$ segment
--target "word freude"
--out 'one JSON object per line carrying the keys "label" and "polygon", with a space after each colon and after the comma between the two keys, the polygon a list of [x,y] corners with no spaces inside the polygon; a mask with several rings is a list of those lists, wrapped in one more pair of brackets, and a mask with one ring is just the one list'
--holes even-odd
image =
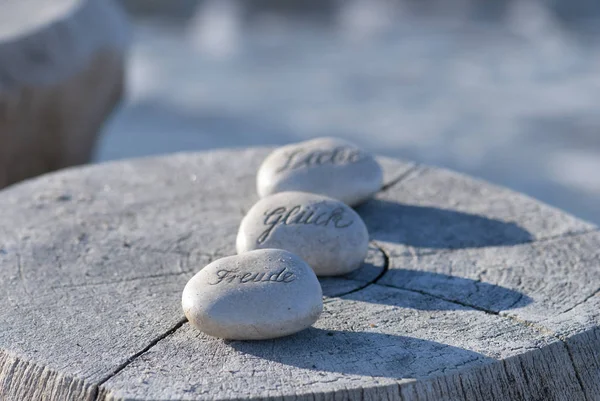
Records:
{"label": "word freude", "polygon": [[242,284],[249,283],[270,282],[277,283],[291,283],[296,279],[295,275],[286,268],[284,268],[274,272],[242,272],[231,270],[221,269],[216,272],[216,277],[213,282],[207,282],[211,285],[216,285],[223,282],[232,283],[234,282]]}
{"label": "word freude", "polygon": [[359,149],[341,146],[328,150],[315,150],[308,152],[304,149],[300,149],[290,152],[287,156],[285,164],[276,171],[281,172],[288,170],[293,170],[303,168],[308,168],[325,164],[340,165],[355,163],[366,157],[366,154]]}
{"label": "word freude", "polygon": [[274,228],[278,225],[310,225],[326,227],[332,227],[338,229],[343,229],[352,225],[354,221],[351,217],[347,216],[344,208],[340,207],[325,211],[319,211],[318,208],[314,209],[300,205],[295,205],[290,208],[282,207],[278,207],[272,210],[269,210],[264,213],[265,217],[263,224],[268,227],[257,239],[258,244],[262,244],[268,239]]}

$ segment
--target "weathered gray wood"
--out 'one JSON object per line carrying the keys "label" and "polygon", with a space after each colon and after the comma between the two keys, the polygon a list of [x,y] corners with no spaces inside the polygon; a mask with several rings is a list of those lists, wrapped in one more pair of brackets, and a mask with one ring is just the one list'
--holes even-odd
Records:
{"label": "weathered gray wood", "polygon": [[[182,399],[198,397],[239,398],[278,396],[282,394],[297,395],[301,399],[334,399],[333,394],[341,399],[359,396],[362,387],[386,386],[398,382],[409,385],[402,392],[419,394],[426,393],[429,385],[443,384],[451,393],[462,396],[461,378],[452,378],[453,374],[488,366],[486,372],[474,374],[472,389],[485,396],[478,399],[492,399],[497,387],[502,387],[502,376],[508,376],[500,362],[494,369],[489,366],[500,359],[520,356],[537,347],[551,347],[557,340],[506,319],[415,293],[372,285],[362,291],[326,302],[323,316],[314,328],[283,340],[254,343],[236,341],[224,342],[196,332],[186,325],[108,381],[103,388],[100,399]],[[538,370],[553,381],[550,390],[557,392],[581,394],[572,369],[567,369],[555,372],[547,365]],[[529,400],[532,392],[523,382],[523,389],[513,385],[497,396],[518,394]],[[566,352],[556,350],[557,359],[568,362]],[[432,399],[438,399],[442,393],[431,390]]]}
{"label": "weathered gray wood", "polygon": [[213,339],[192,329],[185,321],[180,305],[181,290],[191,275],[215,258],[235,253],[235,238],[240,218],[257,199],[254,173],[268,149],[175,155],[70,169],[26,182],[0,192],[0,292],[5,295],[0,306],[0,398],[11,400],[35,399],[54,400],[72,399],[109,400],[138,399],[353,399],[371,400],[504,399],[592,400],[600,398],[600,340],[599,251],[600,235],[593,226],[521,195],[447,171],[428,169],[388,159],[384,162],[388,187],[374,200],[358,208],[373,238],[367,262],[359,271],[345,277],[324,279],[325,312],[315,327],[288,338],[254,343]]}
{"label": "weathered gray wood", "polygon": [[[547,319],[566,312],[587,301],[600,290],[600,231],[588,233],[511,246],[457,249],[451,252],[439,252],[431,254],[407,256],[391,256],[388,273],[378,282],[383,285],[418,291],[455,302],[459,302],[494,313],[498,313],[540,325]],[[391,243],[380,243],[391,255],[396,245]]]}
{"label": "weathered gray wood", "polygon": [[0,188],[26,178],[63,167],[83,163],[89,160],[100,126],[121,97],[124,71],[124,56],[127,39],[127,26],[123,14],[111,0],[0,0]]}

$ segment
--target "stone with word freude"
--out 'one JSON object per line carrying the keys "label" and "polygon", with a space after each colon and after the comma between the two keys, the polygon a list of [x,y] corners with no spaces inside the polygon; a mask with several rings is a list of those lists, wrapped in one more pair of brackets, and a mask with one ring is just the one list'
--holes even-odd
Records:
{"label": "stone with word freude", "polygon": [[199,330],[209,335],[226,339],[241,340],[257,340],[281,337],[300,331],[312,325],[319,317],[323,308],[321,286],[314,272],[301,258],[287,251],[279,249],[263,249],[220,259],[212,262],[190,279],[183,291],[182,304],[184,312],[190,323]]}
{"label": "stone with word freude", "polygon": [[276,193],[287,191],[299,191],[316,193],[332,197],[352,206],[357,205],[367,200],[382,188],[383,178],[382,168],[372,155],[367,153],[356,146],[344,140],[335,138],[319,138],[278,148],[267,157],[259,168],[257,176],[257,188],[259,196],[263,197]]}
{"label": "stone with word freude", "polygon": [[261,199],[251,208],[241,222],[236,241],[236,247],[239,254],[256,249],[272,248],[285,249],[298,255],[310,265],[318,276],[330,276],[346,274],[360,267],[367,254],[369,238],[367,228],[358,214],[351,208],[338,200],[321,195],[302,192],[283,192]]}

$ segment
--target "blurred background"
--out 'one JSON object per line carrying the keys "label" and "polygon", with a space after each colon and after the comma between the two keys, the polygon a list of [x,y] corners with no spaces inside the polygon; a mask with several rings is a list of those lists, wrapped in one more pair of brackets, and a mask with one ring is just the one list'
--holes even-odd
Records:
{"label": "blurred background", "polygon": [[454,169],[520,191],[586,219],[600,224],[600,3],[596,0],[391,0],[300,1],[249,0],[121,0],[134,22],[128,68],[127,99],[105,127],[94,161],[105,161],[130,157],[228,147],[281,144],[327,135],[344,137],[374,152]]}

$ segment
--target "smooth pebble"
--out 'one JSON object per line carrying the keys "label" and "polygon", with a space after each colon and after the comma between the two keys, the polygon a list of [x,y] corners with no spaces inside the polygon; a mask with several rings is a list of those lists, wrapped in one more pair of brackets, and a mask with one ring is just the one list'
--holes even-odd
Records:
{"label": "smooth pebble", "polygon": [[300,192],[283,192],[261,199],[251,208],[241,222],[236,241],[236,247],[239,254],[256,249],[271,248],[285,249],[298,255],[309,264],[318,276],[342,275],[361,267],[367,253],[369,240],[367,228],[359,215],[347,205],[337,200],[322,195]]}
{"label": "smooth pebble", "polygon": [[182,304],[184,312],[190,323],[199,330],[209,335],[226,339],[245,340],[269,339],[289,335],[307,328],[317,320],[323,308],[321,287],[313,271],[301,258],[287,251],[279,249],[262,249],[216,260],[208,265],[189,280],[182,294]]}
{"label": "smooth pebble", "polygon": [[257,190],[260,197],[286,191],[299,191],[316,193],[332,197],[352,206],[359,204],[367,200],[382,188],[383,174],[381,167],[374,157],[356,146],[342,139],[325,137],[288,145],[274,150],[264,161],[258,170],[257,179]]}

